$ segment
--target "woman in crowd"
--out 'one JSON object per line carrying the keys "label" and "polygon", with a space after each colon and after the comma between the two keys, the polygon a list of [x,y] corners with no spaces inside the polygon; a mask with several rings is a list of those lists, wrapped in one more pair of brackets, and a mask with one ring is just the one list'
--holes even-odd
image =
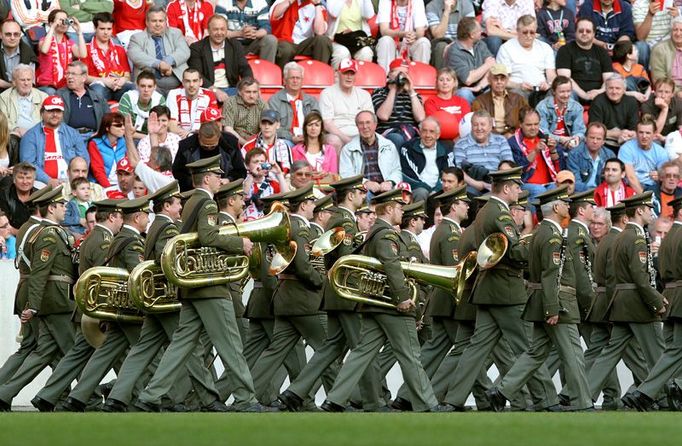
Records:
{"label": "woman in crowd", "polygon": [[117,186],[118,182],[115,168],[117,163],[126,156],[124,117],[121,113],[117,112],[104,114],[99,130],[90,140],[88,144],[88,150],[91,162],[90,163],[91,180],[99,184],[105,189]]}
{"label": "woman in crowd", "polygon": [[357,60],[367,61],[371,62],[373,58],[373,51],[371,47],[362,43],[369,43],[367,37],[371,36],[368,20],[375,15],[374,8],[371,0],[327,0],[327,9],[330,19],[327,34],[333,41],[333,50],[331,60],[331,64],[334,69],[338,69],[339,64],[343,59],[352,57]]}
{"label": "woman in crowd", "polygon": [[551,45],[555,52],[562,46],[568,42],[575,40],[576,27],[575,24],[575,10],[571,11],[567,6],[567,0],[544,0],[544,6],[536,12],[537,20],[537,30],[540,39]]}
{"label": "woman in crowd", "polygon": [[617,41],[613,49],[612,64],[614,72],[620,74],[626,81],[627,94],[634,97],[641,103],[647,101],[652,93],[651,85],[647,71],[642,65],[637,63],[639,56],[637,47],[629,40]]}
{"label": "woman in crowd", "polygon": [[439,70],[437,75],[436,86],[437,94],[428,98],[424,103],[424,107],[426,116],[430,116],[439,111],[444,111],[451,114],[453,119],[459,123],[465,115],[471,111],[469,103],[464,99],[455,94],[458,88],[458,83],[456,73],[452,68],[444,67]]}
{"label": "woman in crowd", "polygon": [[301,159],[307,160],[312,167],[314,173],[313,178],[319,181],[328,182],[333,182],[338,176],[338,156],[333,146],[324,143],[324,134],[322,128],[322,118],[319,112],[313,111],[306,116],[303,125],[303,142],[292,147],[292,156],[294,161]]}
{"label": "woman in crowd", "polygon": [[[66,12],[56,8],[48,15],[48,30],[46,36],[40,40],[39,45],[38,64],[40,68],[37,72],[37,86],[49,95],[55,94],[56,90],[66,86],[66,78],[65,74],[68,66],[75,58],[84,58],[87,54],[86,44],[78,20],[74,18],[69,18]],[[78,45],[67,38],[66,33],[70,26],[76,31],[78,38]]]}
{"label": "woman in crowd", "polygon": [[112,13],[115,21],[115,27],[114,31],[116,36],[121,43],[126,48],[131,36],[138,31],[142,31],[146,28],[145,19],[147,10],[154,2],[151,0],[114,0],[113,11]]}

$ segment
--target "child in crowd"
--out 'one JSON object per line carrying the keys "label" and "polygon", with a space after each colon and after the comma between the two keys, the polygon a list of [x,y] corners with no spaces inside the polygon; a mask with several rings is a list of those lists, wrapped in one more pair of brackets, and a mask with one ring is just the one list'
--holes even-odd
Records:
{"label": "child in crowd", "polygon": [[65,218],[62,225],[68,230],[75,235],[84,235],[86,228],[86,212],[91,206],[91,193],[89,181],[83,177],[78,177],[71,180],[71,193],[72,197],[67,205]]}
{"label": "child in crowd", "polygon": [[147,189],[144,183],[139,177],[135,177],[134,183],[133,186],[133,191],[135,198],[140,198],[146,195],[147,195]]}

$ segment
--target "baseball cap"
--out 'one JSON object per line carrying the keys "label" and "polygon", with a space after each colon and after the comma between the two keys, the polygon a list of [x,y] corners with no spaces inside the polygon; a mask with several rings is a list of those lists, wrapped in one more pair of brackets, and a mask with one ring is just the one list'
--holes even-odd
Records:
{"label": "baseball cap", "polygon": [[347,59],[344,59],[340,62],[338,72],[343,73],[351,71],[357,73],[358,69],[358,64],[354,59],[350,58],[345,58]]}
{"label": "baseball cap", "polygon": [[274,110],[268,109],[266,109],[262,111],[260,120],[261,122],[265,121],[271,123],[275,123],[280,121],[280,117],[278,112]]}
{"label": "baseball cap", "polygon": [[129,161],[127,157],[123,157],[117,164],[116,168],[116,172],[122,171],[125,172],[130,173],[134,172],[134,170]]}
{"label": "baseball cap", "polygon": [[574,174],[570,171],[566,170],[562,170],[557,173],[556,178],[556,183],[560,184],[566,181],[570,181],[574,183],[575,183],[575,178]]}
{"label": "baseball cap", "polygon": [[55,95],[49,96],[43,101],[42,106],[45,110],[59,110],[64,111],[65,107],[64,102],[61,97]]}
{"label": "baseball cap", "polygon": [[212,122],[220,120],[222,116],[221,110],[213,107],[208,107],[201,113],[200,118],[200,123],[202,124],[208,122]]}
{"label": "baseball cap", "polygon": [[503,64],[499,63],[497,63],[493,65],[494,66],[490,69],[490,73],[493,75],[502,75],[509,76],[509,72],[507,66]]}
{"label": "baseball cap", "polygon": [[409,61],[405,59],[401,58],[396,58],[391,62],[389,66],[389,70],[392,70],[401,67],[405,67],[406,69],[409,65]]}

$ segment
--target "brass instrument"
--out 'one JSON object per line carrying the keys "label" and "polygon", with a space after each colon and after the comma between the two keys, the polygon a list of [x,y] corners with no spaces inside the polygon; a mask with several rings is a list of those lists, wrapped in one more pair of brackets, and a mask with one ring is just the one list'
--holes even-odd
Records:
{"label": "brass instrument", "polygon": [[[347,255],[336,261],[328,273],[331,285],[340,297],[362,303],[389,308],[396,308],[390,297],[385,295],[385,291],[388,286],[383,264],[375,258],[361,255]],[[407,284],[410,289],[411,299],[416,304],[418,293],[417,283],[431,285],[454,292],[455,296],[461,296],[466,280],[475,270],[473,256],[469,255],[455,267],[447,266],[439,266],[410,262],[399,262],[407,280]]]}
{"label": "brass instrument", "polygon": [[81,330],[83,335],[86,340],[91,346],[95,348],[99,348],[104,342],[106,338],[105,332],[100,324],[100,320],[91,317],[86,315],[81,315]]}
{"label": "brass instrument", "polygon": [[506,236],[502,233],[493,233],[484,240],[479,247],[477,255],[477,262],[480,269],[485,270],[494,267],[503,257],[507,251],[509,242]]}
{"label": "brass instrument", "polygon": [[353,248],[355,249],[361,245],[365,240],[367,236],[368,232],[369,231],[361,231],[357,233],[356,234],[353,239]]}
{"label": "brass instrument", "polygon": [[[195,288],[229,283],[239,281],[256,269],[247,255],[240,254],[230,254],[218,248],[199,246],[197,233],[188,233],[175,236],[167,243],[161,256],[161,268],[170,283],[185,288]],[[261,219],[235,225],[228,225],[219,227],[219,236],[236,236],[248,238],[254,242],[265,242],[272,243],[290,253],[290,244],[291,224],[285,207],[279,203],[275,203],[272,207],[270,214]]]}
{"label": "brass instrument", "polygon": [[80,277],[74,287],[74,296],[76,303],[83,314],[95,319],[128,323],[143,323],[143,315],[133,303],[128,292],[128,283],[129,275],[128,271],[122,268],[117,268],[100,266],[88,269]]}
{"label": "brass instrument", "polygon": [[[276,245],[270,244],[264,244],[265,260],[269,264],[268,274],[274,276],[283,272],[293,260],[297,251],[297,244],[294,240],[287,243]],[[263,259],[261,255],[261,242],[254,245],[249,264],[249,271],[251,276],[255,279],[260,280],[260,270]]]}
{"label": "brass instrument", "polygon": [[178,301],[177,294],[177,287],[167,281],[159,265],[154,260],[147,260],[137,265],[131,272],[128,279],[128,288],[132,302],[137,308],[145,313],[163,313],[179,311],[182,304]]}
{"label": "brass instrument", "polygon": [[466,284],[466,282],[472,275],[475,271],[477,266],[477,251],[472,251],[465,255],[467,256],[454,266],[457,278],[454,296],[455,296],[455,302],[458,306],[461,301]]}
{"label": "brass instrument", "polygon": [[345,239],[345,230],[341,227],[336,227],[327,231],[314,241],[309,253],[309,261],[313,267],[322,274],[326,274],[326,269],[324,260],[324,256],[335,250]]}

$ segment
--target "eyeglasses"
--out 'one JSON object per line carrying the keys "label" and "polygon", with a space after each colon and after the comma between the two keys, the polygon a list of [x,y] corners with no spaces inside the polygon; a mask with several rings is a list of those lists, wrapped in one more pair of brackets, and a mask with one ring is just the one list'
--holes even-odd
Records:
{"label": "eyeglasses", "polygon": [[294,175],[298,177],[312,177],[313,175],[313,173],[311,172],[295,172]]}
{"label": "eyeglasses", "polygon": [[115,127],[119,128],[124,127],[124,124],[122,123],[113,123],[112,122],[111,127]]}
{"label": "eyeglasses", "polygon": [[537,31],[529,30],[523,30],[525,31],[521,31],[520,34],[527,35],[536,35],[537,33]]}
{"label": "eyeglasses", "polygon": [[6,32],[5,31],[4,36],[9,37],[21,37],[22,35],[22,33],[20,32],[13,32],[15,33],[10,32]]}
{"label": "eyeglasses", "polygon": [[664,178],[680,178],[680,174],[669,173],[664,175]]}

